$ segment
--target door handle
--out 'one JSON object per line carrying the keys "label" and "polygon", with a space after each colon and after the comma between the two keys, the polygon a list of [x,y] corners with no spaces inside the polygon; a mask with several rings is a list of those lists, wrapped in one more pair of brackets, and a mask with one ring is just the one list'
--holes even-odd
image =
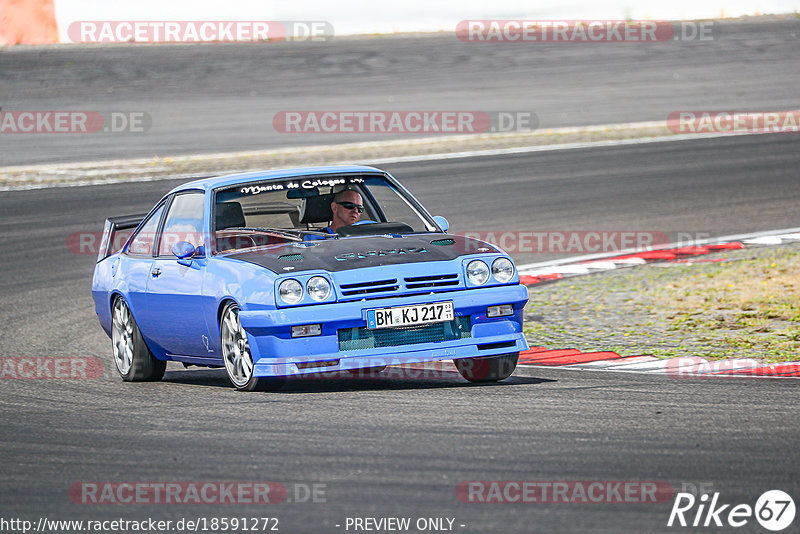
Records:
{"label": "door handle", "polygon": [[151,271],[151,275],[154,277],[158,277],[161,273],[161,269],[159,268],[155,268]]}

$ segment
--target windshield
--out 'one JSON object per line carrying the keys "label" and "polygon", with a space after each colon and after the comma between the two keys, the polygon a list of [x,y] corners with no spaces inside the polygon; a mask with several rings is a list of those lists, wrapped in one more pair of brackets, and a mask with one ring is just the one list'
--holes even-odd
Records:
{"label": "windshield", "polygon": [[[337,176],[303,177],[277,181],[273,180],[241,184],[216,191],[213,225],[217,252],[221,252],[312,239],[393,233],[401,234],[439,231],[435,224],[402,189],[397,187],[384,176],[375,175]],[[329,228],[333,218],[331,204],[338,193],[346,190],[353,191],[361,197],[363,210],[356,223],[337,228],[335,232]]]}

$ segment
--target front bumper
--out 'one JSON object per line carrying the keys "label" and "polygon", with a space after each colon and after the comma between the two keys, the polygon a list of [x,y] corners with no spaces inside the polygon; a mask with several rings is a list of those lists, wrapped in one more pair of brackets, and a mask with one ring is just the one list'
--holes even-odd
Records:
{"label": "front bumper", "polygon": [[[513,285],[413,295],[404,297],[375,299],[268,310],[240,311],[240,322],[247,333],[251,352],[255,363],[254,376],[262,377],[295,375],[409,363],[476,357],[485,357],[525,350],[529,347],[522,332],[523,310],[528,297],[527,289],[521,285]],[[339,330],[366,327],[366,311],[370,309],[439,302],[453,301],[455,317],[470,317],[470,336],[458,339],[340,351]],[[322,332],[320,336],[291,338],[291,326],[320,324]],[[514,311],[513,315],[494,318],[486,318],[487,306],[511,303]]]}

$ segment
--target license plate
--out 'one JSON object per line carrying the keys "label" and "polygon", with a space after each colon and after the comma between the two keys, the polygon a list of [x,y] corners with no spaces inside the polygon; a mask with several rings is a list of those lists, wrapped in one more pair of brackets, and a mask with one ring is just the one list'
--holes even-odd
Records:
{"label": "license plate", "polygon": [[367,329],[375,329],[401,327],[427,324],[450,321],[454,319],[453,303],[448,301],[437,303],[414,305],[399,307],[367,310]]}

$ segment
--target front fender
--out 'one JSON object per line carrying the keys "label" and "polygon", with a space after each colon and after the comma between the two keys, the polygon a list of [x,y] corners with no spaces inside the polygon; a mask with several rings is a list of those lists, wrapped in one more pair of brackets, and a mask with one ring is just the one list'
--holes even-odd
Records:
{"label": "front fender", "polygon": [[210,345],[221,351],[220,326],[220,316],[222,308],[227,301],[234,301],[242,311],[269,310],[275,310],[274,283],[276,278],[275,274],[263,268],[250,263],[228,258],[212,257],[208,263],[204,296],[207,303],[206,317]]}

